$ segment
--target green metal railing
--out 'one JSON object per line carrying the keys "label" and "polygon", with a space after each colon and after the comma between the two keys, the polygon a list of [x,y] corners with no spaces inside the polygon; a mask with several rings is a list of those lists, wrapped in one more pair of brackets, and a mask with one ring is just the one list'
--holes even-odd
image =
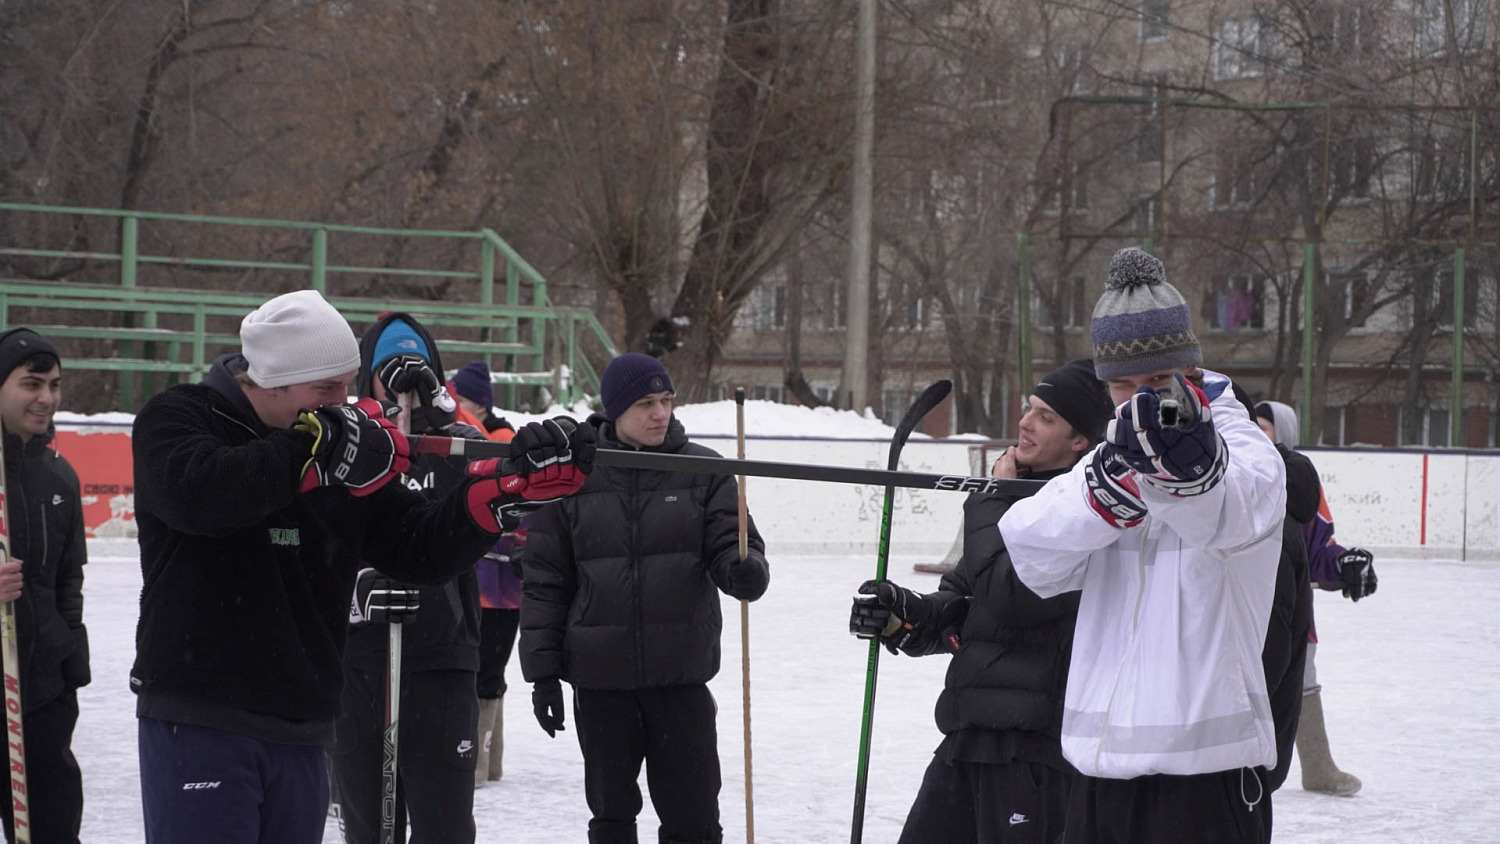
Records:
{"label": "green metal railing", "polygon": [[[593,343],[605,360],[617,354],[613,342],[589,310],[551,305],[545,278],[493,231],[403,230],[290,221],[0,203],[0,257],[73,262],[71,277],[87,276],[87,280],[52,281],[15,277],[15,261],[0,281],[0,330],[13,324],[15,309],[38,308],[65,324],[32,325],[51,337],[109,341],[112,355],[66,359],[67,367],[120,372],[119,407],[130,410],[137,406],[136,377],[140,378],[140,398],[154,391],[156,377],[193,379],[205,373],[218,353],[238,348],[238,320],[273,294],[139,284],[142,276],[235,271],[272,278],[278,292],[305,286],[321,291],[358,329],[387,310],[409,311],[431,329],[442,352],[486,359],[507,407],[516,407],[517,387],[545,386],[561,401],[572,402],[598,390],[598,373],[583,348]],[[249,258],[152,254],[142,250],[141,222],[190,231],[192,226],[225,227],[224,243],[258,228],[304,243],[308,261],[271,261],[262,255]],[[341,264],[329,260],[332,237],[370,239],[384,247],[398,238],[434,241],[466,250],[477,244],[473,270]],[[63,216],[76,224],[91,218],[105,218],[118,227],[118,251],[39,247],[14,244],[24,226],[5,225],[5,216],[35,223],[44,215]],[[374,277],[474,285],[462,301],[337,295],[345,280],[356,282]],[[496,303],[496,282],[503,284],[502,302]]]}

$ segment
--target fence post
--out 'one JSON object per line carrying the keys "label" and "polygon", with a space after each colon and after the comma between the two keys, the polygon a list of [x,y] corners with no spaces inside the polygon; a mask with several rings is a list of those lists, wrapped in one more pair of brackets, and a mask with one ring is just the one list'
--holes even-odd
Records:
{"label": "fence post", "polygon": [[313,231],[311,250],[311,287],[321,294],[326,296],[327,276],[328,232],[326,228],[318,228]]}
{"label": "fence post", "polygon": [[1032,385],[1031,304],[1032,299],[1030,258],[1029,251],[1029,234],[1019,232],[1017,236],[1018,254],[1018,296],[1017,315],[1018,337],[1018,362],[1017,371],[1018,383],[1024,385]]}
{"label": "fence post", "polygon": [[[134,288],[137,283],[139,218],[134,215],[128,214],[121,218],[120,243],[120,283],[123,288]],[[131,411],[138,409],[135,397],[135,375],[131,371],[121,370],[117,377],[119,398],[116,405],[122,410]],[[134,328],[135,316],[130,300],[122,301],[121,323],[124,328]],[[126,339],[119,344],[122,357],[130,358],[135,356],[135,343]]]}
{"label": "fence post", "polygon": [[1464,447],[1463,432],[1463,392],[1465,313],[1465,278],[1466,250],[1462,247],[1457,247],[1454,254],[1453,323],[1453,356],[1450,407],[1450,426],[1449,447]]}
{"label": "fence post", "polygon": [[1304,243],[1304,273],[1302,343],[1302,410],[1300,418],[1300,440],[1304,446],[1318,445],[1312,438],[1312,411],[1314,398],[1313,381],[1314,295],[1315,291],[1317,246],[1314,242]]}

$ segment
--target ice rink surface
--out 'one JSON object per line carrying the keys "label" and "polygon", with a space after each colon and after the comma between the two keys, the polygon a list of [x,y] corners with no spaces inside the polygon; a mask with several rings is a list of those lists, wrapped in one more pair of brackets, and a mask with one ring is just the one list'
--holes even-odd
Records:
{"label": "ice rink surface", "polygon": [[[1495,842],[1500,835],[1500,564],[1377,560],[1379,592],[1356,605],[1332,593],[1318,593],[1316,615],[1321,642],[1318,663],[1334,756],[1342,768],[1362,778],[1365,788],[1352,799],[1303,793],[1295,761],[1287,786],[1274,795],[1275,841],[1299,844],[1414,842]],[[868,645],[847,635],[850,594],[875,571],[874,557],[786,557],[772,550],[771,590],[750,608],[755,831],[758,843],[842,842],[849,838]],[[133,696],[127,687],[141,582],[136,548],[132,540],[92,540],[85,590],[94,683],[80,692],[81,715],[74,743],[84,775],[86,801],[82,840],[91,844],[132,844],[142,841]],[[550,740],[531,717],[528,687],[512,659],[506,703],[505,778],[475,792],[479,843],[583,842],[588,815],[582,792],[582,765],[573,730]],[[894,842],[939,736],[931,714],[948,658],[896,658],[881,651],[864,840],[876,844]],[[723,669],[712,685],[718,704],[724,786],[720,801],[726,842],[745,840],[739,605],[726,599]],[[937,588],[937,576],[912,572],[913,558],[891,560],[890,579],[924,592]],[[649,797],[639,822],[642,842],[656,839]],[[331,821],[324,842],[342,841]]]}

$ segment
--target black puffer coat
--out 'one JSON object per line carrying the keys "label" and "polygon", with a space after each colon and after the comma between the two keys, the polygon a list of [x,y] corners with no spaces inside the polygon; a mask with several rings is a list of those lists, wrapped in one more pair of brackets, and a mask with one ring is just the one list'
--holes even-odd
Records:
{"label": "black puffer coat", "polygon": [[[738,553],[737,485],[734,476],[622,469],[597,465],[579,492],[533,514],[523,555],[524,581],[519,652],[524,676],[529,681],[560,678],[578,687],[619,690],[706,683],[719,670],[722,621],[718,590],[745,601],[759,598],[768,586],[769,572],[760,535],[750,523],[748,559],[741,564]],[[647,450],[718,457],[712,450],[689,442],[680,423],[673,417],[664,444]],[[599,448],[626,448],[615,438],[613,426],[598,415],[589,421],[599,429]]]}
{"label": "black puffer coat", "polygon": [[86,549],[78,478],[68,462],[48,447],[53,435],[32,437],[24,446],[16,435],[5,434],[5,466],[11,554],[23,562],[23,590],[15,605],[24,707],[29,713],[64,692],[90,683],[87,633],[82,620],[83,604],[82,588]]}
{"label": "black puffer coat", "polygon": [[[964,554],[954,570],[944,575],[938,591],[929,595],[938,605],[933,633],[923,637],[913,656],[953,649],[952,633],[957,631],[958,641],[936,709],[936,723],[946,737],[937,754],[949,760],[1002,763],[1018,760],[1044,763],[1063,770],[1072,770],[1062,758],[1059,739],[1063,704],[1079,597],[1077,591],[1043,600],[1018,580],[996,523],[1017,499],[1004,494],[975,494],[965,502]],[[1040,473],[1030,477],[1044,480],[1061,473]]]}

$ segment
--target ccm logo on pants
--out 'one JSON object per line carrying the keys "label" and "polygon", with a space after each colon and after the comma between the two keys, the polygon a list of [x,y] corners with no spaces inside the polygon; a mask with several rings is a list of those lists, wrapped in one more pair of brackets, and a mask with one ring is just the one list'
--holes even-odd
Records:
{"label": "ccm logo on pants", "polygon": [[182,790],[209,789],[218,788],[222,784],[218,781],[210,782],[185,783]]}

